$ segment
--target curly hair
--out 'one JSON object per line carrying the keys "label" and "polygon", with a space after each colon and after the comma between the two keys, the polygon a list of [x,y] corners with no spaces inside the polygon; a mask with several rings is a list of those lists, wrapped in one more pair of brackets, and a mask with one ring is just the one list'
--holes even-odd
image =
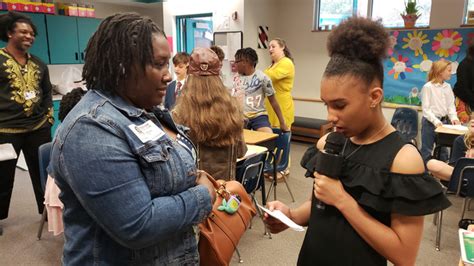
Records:
{"label": "curly hair", "polygon": [[140,66],[142,71],[145,71],[146,66],[153,64],[153,58],[152,35],[155,34],[165,36],[165,34],[150,18],[141,16],[136,13],[119,13],[108,17],[103,20],[89,41],[86,50],[85,63],[83,69],[83,80],[85,80],[88,88],[93,90],[116,91],[120,89],[120,85],[127,79],[132,69],[136,65]]}
{"label": "curly hair", "polygon": [[30,25],[33,30],[35,38],[37,35],[37,29],[29,17],[23,14],[16,12],[12,11],[8,11],[10,12],[0,15],[0,40],[7,42],[9,41],[8,34],[9,32],[13,32],[16,26],[16,23],[25,23]]}
{"label": "curly hair", "polygon": [[381,87],[383,87],[383,78],[384,74],[382,60],[386,57],[389,45],[389,36],[381,22],[359,17],[352,17],[345,20],[332,30],[328,37],[327,48],[330,56],[330,60],[323,75],[327,77],[333,76],[352,75],[359,78],[366,83],[367,86],[375,80],[379,82]]}
{"label": "curly hair", "polygon": [[451,62],[446,60],[439,60],[435,62],[434,62],[428,74],[428,76],[427,80],[432,82],[435,83],[443,83],[443,81],[441,77],[443,71],[445,71],[447,67],[451,65]]}
{"label": "curly hair", "polygon": [[235,55],[235,59],[238,60],[245,60],[247,61],[254,66],[255,68],[258,62],[258,56],[255,50],[249,47],[246,48],[243,48],[236,51]]}
{"label": "curly hair", "polygon": [[200,76],[192,74],[188,76],[181,95],[177,100],[176,106],[173,110],[173,116],[177,123],[186,125],[191,129],[190,136],[193,141],[197,144],[204,143],[208,146],[213,147],[223,147],[235,144],[240,137],[242,133],[244,119],[242,110],[236,99],[230,95],[219,76]]}
{"label": "curly hair", "polygon": [[217,54],[219,61],[223,61],[225,57],[225,54],[221,47],[214,45],[210,46],[212,47],[208,47]]}
{"label": "curly hair", "polygon": [[72,90],[62,97],[60,104],[58,116],[59,121],[63,121],[66,116],[72,109],[82,98],[86,93],[83,89],[79,87]]}

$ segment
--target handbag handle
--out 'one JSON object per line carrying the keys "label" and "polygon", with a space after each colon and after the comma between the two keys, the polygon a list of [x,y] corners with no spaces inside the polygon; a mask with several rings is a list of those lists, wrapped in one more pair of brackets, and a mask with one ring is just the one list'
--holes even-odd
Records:
{"label": "handbag handle", "polygon": [[210,174],[203,170],[197,170],[197,173],[200,174],[204,174],[213,185],[216,193],[223,198],[229,199],[228,198],[231,192],[227,191],[226,186],[225,187],[226,182],[221,180],[217,181],[213,178]]}

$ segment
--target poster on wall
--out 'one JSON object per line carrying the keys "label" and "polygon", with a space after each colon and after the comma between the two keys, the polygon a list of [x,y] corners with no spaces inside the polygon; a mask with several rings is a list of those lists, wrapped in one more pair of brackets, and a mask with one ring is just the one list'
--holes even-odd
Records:
{"label": "poster on wall", "polygon": [[423,86],[427,81],[427,76],[433,62],[440,60],[448,60],[452,62],[452,72],[453,74],[448,82],[453,88],[456,81],[456,70],[458,65],[465,57],[468,43],[474,41],[474,28],[458,28],[454,29],[422,30],[411,30],[389,31],[391,44],[388,58],[383,62],[384,68],[384,100],[386,103],[399,104],[404,104],[417,106],[421,106],[421,97],[420,93]]}
{"label": "poster on wall", "polygon": [[262,49],[267,49],[268,47],[268,34],[269,30],[268,26],[259,26],[258,29],[258,41],[257,48]]}

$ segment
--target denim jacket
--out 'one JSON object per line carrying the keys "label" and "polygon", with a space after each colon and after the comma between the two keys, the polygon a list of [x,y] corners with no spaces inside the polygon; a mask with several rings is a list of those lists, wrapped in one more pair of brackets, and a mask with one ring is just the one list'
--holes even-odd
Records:
{"label": "denim jacket", "polygon": [[99,91],[89,91],[68,115],[59,128],[53,144],[51,162],[48,170],[61,190],[60,198],[64,204],[63,218],[65,226],[65,239],[63,261],[65,265],[189,265],[199,263],[197,243],[193,227],[202,221],[211,211],[211,199],[207,188],[202,185],[196,185],[196,171],[193,153],[165,134],[157,139],[143,142],[131,131],[131,126],[140,125],[150,120],[161,129],[161,123],[184,136],[182,128],[175,125],[168,112],[157,109],[152,112],[147,112],[132,106],[116,95]]}

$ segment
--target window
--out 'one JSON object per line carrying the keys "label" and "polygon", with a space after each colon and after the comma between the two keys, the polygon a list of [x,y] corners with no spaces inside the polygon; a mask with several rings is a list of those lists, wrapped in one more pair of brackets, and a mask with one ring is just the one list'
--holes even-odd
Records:
{"label": "window", "polygon": [[[403,13],[406,0],[393,0],[389,1],[383,0],[373,0],[372,11],[372,19],[381,19],[384,26],[387,27],[404,27],[404,22],[401,13]],[[420,14],[421,14],[416,23],[416,26],[421,27],[425,27],[429,26],[430,17],[431,9],[431,0],[417,0],[417,4],[420,10]]]}
{"label": "window", "polygon": [[315,0],[315,19],[314,23],[315,29],[324,30],[328,30],[338,24],[344,19],[354,15],[366,16],[367,12],[367,4],[368,0]]}
{"label": "window", "polygon": [[[389,1],[385,0],[315,0],[315,14],[314,29],[321,30],[329,30],[346,18],[354,15],[373,18],[374,19],[381,19],[384,26],[387,27],[403,27],[404,25],[403,19],[400,14],[404,11],[405,0],[393,0]],[[418,0],[417,4],[420,8],[421,17],[416,21],[416,26],[429,26],[431,7],[431,0]],[[474,0],[467,0],[472,7],[474,4]]]}
{"label": "window", "polygon": [[[468,22],[468,13],[469,11],[474,12],[474,0],[466,0],[466,4],[464,20],[463,23],[467,24],[471,23],[470,24],[474,23],[474,22]],[[471,17],[469,17],[469,20],[474,20],[474,16],[473,18],[471,14]]]}

